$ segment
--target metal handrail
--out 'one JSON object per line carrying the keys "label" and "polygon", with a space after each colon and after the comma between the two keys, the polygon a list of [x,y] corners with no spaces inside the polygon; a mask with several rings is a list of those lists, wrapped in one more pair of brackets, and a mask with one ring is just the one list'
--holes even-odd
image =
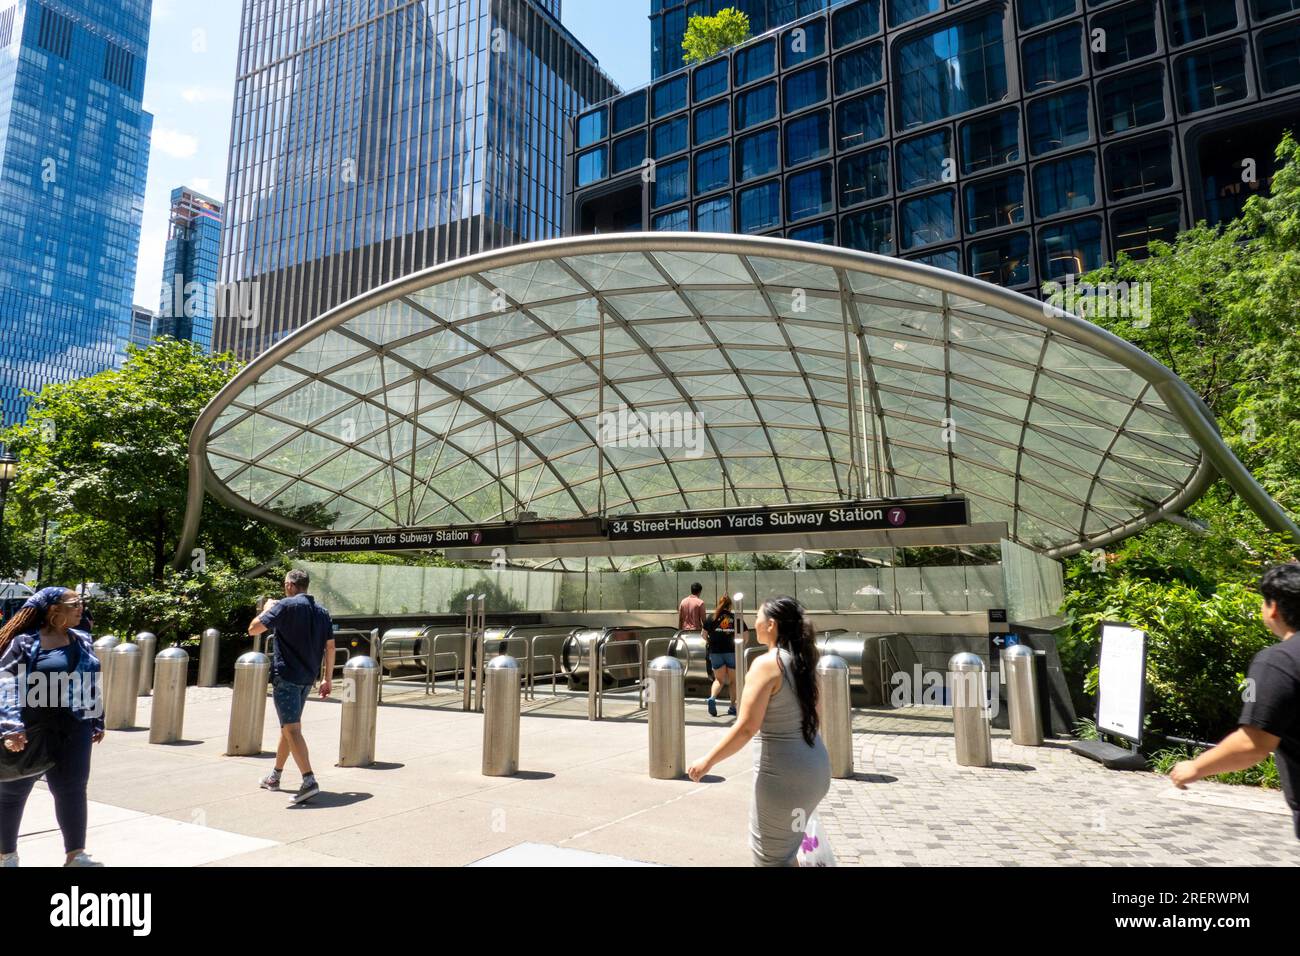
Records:
{"label": "metal handrail", "polygon": [[558,655],[550,654],[538,656],[535,651],[536,641],[542,638],[551,638],[555,635],[539,634],[533,636],[529,642],[526,700],[535,700],[535,664],[537,660],[549,660],[551,664],[552,692],[553,696],[558,696],[558,672],[560,668],[560,660]]}
{"label": "metal handrail", "polygon": [[887,637],[881,636],[878,640],[878,646],[882,704],[889,701],[892,697],[889,676],[889,663],[891,661],[895,672],[901,672],[901,666],[890,645]]}
{"label": "metal handrail", "polygon": [[[673,644],[680,644],[683,651],[683,657],[677,659],[683,662],[683,678],[689,673],[690,660],[689,647],[684,639],[677,635],[665,638],[651,638],[645,642],[645,653],[642,663],[646,664],[653,656],[650,652],[650,646],[661,641],[665,643],[665,651],[671,656],[677,657],[672,652]],[[646,678],[646,671],[643,666],[642,673],[642,679]]]}
{"label": "metal handrail", "polygon": [[454,692],[460,690],[460,682],[464,673],[464,668],[461,651],[455,650],[438,652],[439,641],[450,640],[463,643],[465,636],[463,632],[448,632],[432,636],[429,648],[429,652],[427,693],[432,696],[436,695],[437,671],[436,659],[440,657],[452,657],[454,662],[452,670]]}
{"label": "metal handrail", "polygon": [[[623,669],[636,668],[638,673],[645,678],[643,645],[638,640],[613,642],[606,636],[600,642],[597,658],[600,668],[600,677],[597,696],[597,719],[603,719],[603,704],[605,694],[603,676],[606,669],[613,671]],[[606,664],[606,657],[608,649],[611,644],[621,647],[625,646],[636,651],[636,661],[615,664]],[[644,709],[644,698],[645,686],[643,678],[638,684],[638,710]]]}

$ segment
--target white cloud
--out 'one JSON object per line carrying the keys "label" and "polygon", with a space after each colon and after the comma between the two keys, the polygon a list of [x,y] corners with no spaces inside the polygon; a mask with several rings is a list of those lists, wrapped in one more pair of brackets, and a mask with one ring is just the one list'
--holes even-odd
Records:
{"label": "white cloud", "polygon": [[179,159],[186,159],[194,157],[198,153],[199,142],[196,137],[184,132],[163,127],[155,127],[152,136],[152,145],[153,149],[171,157]]}
{"label": "white cloud", "polygon": [[229,101],[230,91],[212,87],[191,86],[181,89],[180,96],[187,103],[194,104],[203,103]]}

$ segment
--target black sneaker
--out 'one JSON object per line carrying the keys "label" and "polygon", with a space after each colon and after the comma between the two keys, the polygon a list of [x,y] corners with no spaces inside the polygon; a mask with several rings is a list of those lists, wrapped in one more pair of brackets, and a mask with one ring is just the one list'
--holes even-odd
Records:
{"label": "black sneaker", "polygon": [[292,803],[295,805],[306,802],[320,793],[320,788],[318,783],[314,779],[310,782],[304,781],[292,799]]}
{"label": "black sneaker", "polygon": [[727,715],[730,716],[737,716],[737,710],[734,705],[728,708]]}
{"label": "black sneaker", "polygon": [[716,699],[712,697],[709,697],[706,702],[708,711],[711,717],[717,717]]}

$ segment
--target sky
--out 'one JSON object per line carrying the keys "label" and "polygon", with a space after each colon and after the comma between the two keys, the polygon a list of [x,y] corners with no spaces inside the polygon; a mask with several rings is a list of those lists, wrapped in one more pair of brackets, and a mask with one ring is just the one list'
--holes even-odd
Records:
{"label": "sky", "polygon": [[[171,189],[183,185],[223,201],[239,31],[241,0],[154,0],[143,109],[155,115],[136,281],[135,302],[154,310],[158,309]],[[649,0],[562,0],[562,21],[623,89],[634,89],[649,81]]]}

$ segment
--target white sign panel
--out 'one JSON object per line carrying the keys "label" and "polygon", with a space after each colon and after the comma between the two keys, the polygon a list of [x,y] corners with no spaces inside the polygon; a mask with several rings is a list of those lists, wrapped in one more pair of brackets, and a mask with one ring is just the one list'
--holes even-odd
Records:
{"label": "white sign panel", "polygon": [[1145,678],[1146,636],[1143,630],[1119,623],[1103,623],[1101,629],[1101,646],[1097,714],[1097,725],[1099,730],[1137,742],[1141,742]]}

